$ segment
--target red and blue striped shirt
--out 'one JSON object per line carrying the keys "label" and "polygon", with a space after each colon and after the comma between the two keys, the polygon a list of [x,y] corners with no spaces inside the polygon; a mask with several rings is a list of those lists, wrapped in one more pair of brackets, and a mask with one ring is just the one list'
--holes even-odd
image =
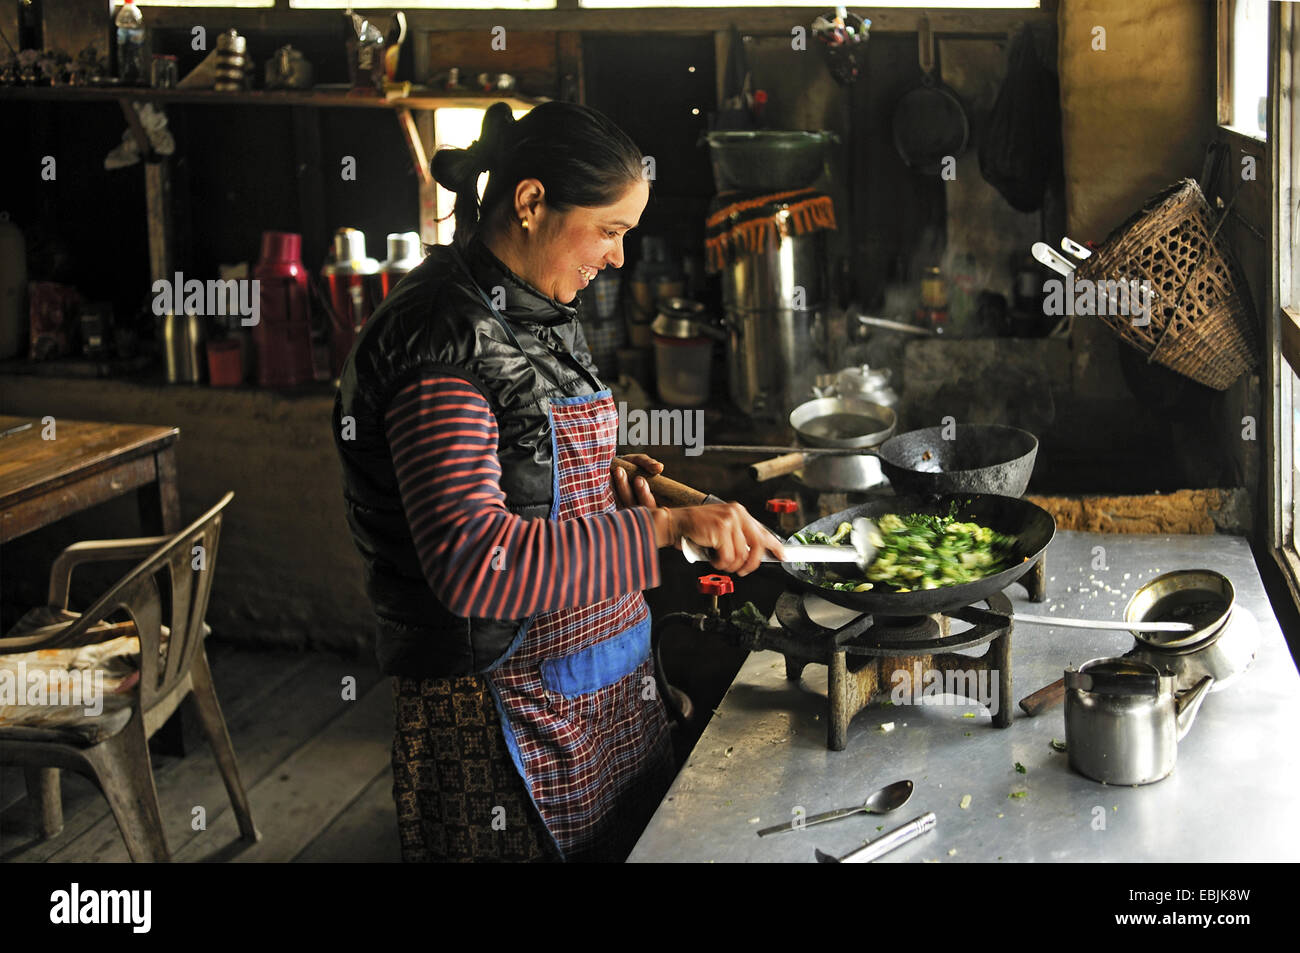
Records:
{"label": "red and blue striped shirt", "polygon": [[497,453],[499,435],[496,420],[485,397],[470,383],[452,376],[429,376],[412,382],[395,395],[385,415],[385,427],[407,519],[425,577],[436,595],[451,612],[463,617],[516,619],[547,611],[591,605],[622,595],[658,586],[661,581],[653,521],[649,509],[638,507],[568,520],[524,519],[506,508]]}

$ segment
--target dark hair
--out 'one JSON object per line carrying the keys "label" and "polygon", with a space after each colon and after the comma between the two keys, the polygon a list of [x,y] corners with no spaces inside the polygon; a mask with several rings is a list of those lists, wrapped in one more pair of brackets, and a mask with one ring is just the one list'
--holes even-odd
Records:
{"label": "dark hair", "polygon": [[[612,204],[634,182],[643,178],[642,153],[633,141],[609,119],[595,109],[571,102],[551,101],[538,105],[516,122],[508,103],[496,102],[486,111],[479,138],[467,149],[439,149],[431,162],[434,179],[456,194],[454,242],[464,245],[495,212],[499,204],[510,199],[518,182],[532,177],[543,183],[546,204],[560,212],[576,206],[597,207]],[[481,205],[478,198],[477,179],[484,170],[490,172]]]}

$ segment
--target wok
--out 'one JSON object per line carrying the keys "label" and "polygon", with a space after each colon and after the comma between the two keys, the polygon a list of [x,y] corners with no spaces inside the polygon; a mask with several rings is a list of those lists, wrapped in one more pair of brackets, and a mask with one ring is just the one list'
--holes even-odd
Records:
{"label": "wok", "polygon": [[883,498],[863,503],[818,520],[801,529],[802,533],[821,532],[833,534],[839,524],[862,515],[874,519],[887,514],[908,514],[948,515],[953,502],[956,506],[954,514],[960,521],[973,522],[1017,539],[1009,555],[1010,567],[976,581],[928,590],[897,592],[886,584],[876,583],[877,588],[866,592],[841,591],[820,586],[817,581],[824,577],[825,567],[798,568],[798,564],[782,563],[782,569],[799,587],[837,605],[878,616],[920,616],[972,605],[1005,588],[1029,571],[1055,535],[1055,521],[1049,513],[1034,504],[1015,497],[974,494],[951,494],[939,496],[900,496]]}
{"label": "wok", "polygon": [[[812,463],[829,452],[879,457],[881,470],[897,492],[909,494],[978,493],[1020,497],[1026,491],[1035,463],[1039,440],[1030,432],[1010,426],[983,424],[955,424],[948,436],[944,427],[925,428],[890,437],[877,447],[808,451],[760,446],[706,446],[704,451],[747,452],[780,452],[784,455],[751,466],[751,475],[760,482],[805,468],[805,483]],[[824,487],[811,482],[814,489],[843,489],[856,487]]]}
{"label": "wok", "polygon": [[900,434],[886,441],[878,450],[882,470],[896,490],[908,493],[977,493],[1019,497],[1025,492],[1035,464],[1038,441],[1033,434],[1018,428],[999,425],[955,425],[952,439],[944,439],[943,427],[932,427]]}

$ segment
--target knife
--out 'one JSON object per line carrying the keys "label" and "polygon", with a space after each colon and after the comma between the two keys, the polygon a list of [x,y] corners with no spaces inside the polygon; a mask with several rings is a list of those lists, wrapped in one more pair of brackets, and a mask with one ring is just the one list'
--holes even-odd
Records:
{"label": "knife", "polygon": [[869,863],[883,856],[893,850],[935,829],[937,821],[936,816],[933,812],[927,812],[892,830],[866,845],[838,858],[815,849],[815,857],[819,863]]}

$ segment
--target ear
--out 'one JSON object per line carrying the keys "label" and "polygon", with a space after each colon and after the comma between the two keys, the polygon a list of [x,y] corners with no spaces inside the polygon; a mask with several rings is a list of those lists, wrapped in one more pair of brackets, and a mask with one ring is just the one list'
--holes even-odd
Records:
{"label": "ear", "polygon": [[540,181],[534,178],[521,180],[516,186],[514,206],[517,218],[527,216],[536,216],[544,205],[544,186]]}

